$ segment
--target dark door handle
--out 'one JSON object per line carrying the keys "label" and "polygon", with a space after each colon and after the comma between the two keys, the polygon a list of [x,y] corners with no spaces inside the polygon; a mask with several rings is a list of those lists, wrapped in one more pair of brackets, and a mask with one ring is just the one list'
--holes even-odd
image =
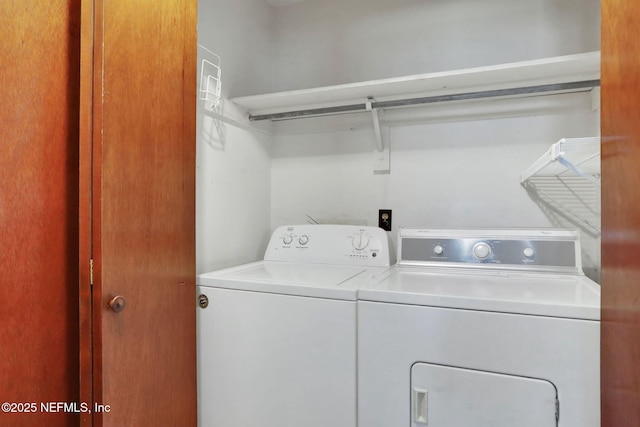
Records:
{"label": "dark door handle", "polygon": [[126,305],[126,301],[124,297],[119,295],[113,298],[108,304],[109,308],[116,313],[120,312],[124,309]]}

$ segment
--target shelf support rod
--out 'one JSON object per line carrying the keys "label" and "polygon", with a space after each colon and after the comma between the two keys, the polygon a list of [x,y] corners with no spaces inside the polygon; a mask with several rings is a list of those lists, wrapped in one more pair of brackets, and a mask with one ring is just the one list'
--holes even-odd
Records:
{"label": "shelf support rod", "polygon": [[390,174],[389,142],[390,134],[388,126],[382,127],[380,121],[380,109],[372,107],[375,101],[372,97],[369,97],[365,103],[365,110],[371,112],[375,137],[375,146],[373,152],[373,170],[374,174]]}

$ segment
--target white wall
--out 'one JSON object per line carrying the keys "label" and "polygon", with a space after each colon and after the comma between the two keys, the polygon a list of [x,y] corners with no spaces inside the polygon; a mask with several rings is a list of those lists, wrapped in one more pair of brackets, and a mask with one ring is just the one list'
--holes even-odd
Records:
{"label": "white wall", "polygon": [[274,90],[287,90],[487,65],[599,50],[599,0],[330,0],[315,0],[276,9],[274,28]]}
{"label": "white wall", "polygon": [[200,134],[197,142],[196,221],[196,252],[197,272],[200,273],[254,261],[262,258],[270,235],[270,173],[271,161],[270,156],[271,138],[218,122],[218,126],[222,129],[222,138],[218,133],[215,121],[203,114],[198,127]]}
{"label": "white wall", "polygon": [[306,222],[305,214],[321,218],[365,219],[370,225],[377,224],[377,209],[394,209],[394,229],[401,225],[467,226],[550,226],[549,220],[535,205],[520,184],[520,174],[548,149],[551,144],[563,137],[591,136],[598,133],[596,112],[584,111],[577,113],[391,127],[391,174],[375,175],[372,169],[373,131],[369,129],[323,133],[281,135],[277,137],[272,160],[272,227],[292,222]]}
{"label": "white wall", "polygon": [[[271,137],[216,120],[198,101],[197,118],[196,228],[196,254],[197,272],[201,273],[261,259],[270,235],[270,159]],[[199,0],[198,42],[221,57],[223,98],[244,93],[268,91],[270,86],[271,9],[261,0]],[[247,124],[245,114],[225,99],[219,112],[225,116]],[[206,51],[199,49],[199,61],[206,55]]]}
{"label": "white wall", "polygon": [[264,0],[198,0],[198,43],[220,56],[222,63],[223,97],[227,98],[252,94],[270,92],[272,85],[272,51],[273,7],[267,5]]}

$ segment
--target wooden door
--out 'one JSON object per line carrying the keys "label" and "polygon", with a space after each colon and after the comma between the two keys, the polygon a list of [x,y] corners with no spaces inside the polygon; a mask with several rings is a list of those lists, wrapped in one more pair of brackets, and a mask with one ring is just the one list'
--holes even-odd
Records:
{"label": "wooden door", "polygon": [[[94,424],[108,426],[196,426],[195,267],[195,119],[196,63],[196,2],[192,0],[169,1],[96,0],[95,7],[93,138],[93,208],[94,314],[94,402],[110,407],[108,412],[94,414]],[[107,305],[115,296],[122,296],[127,305],[118,314]]]}
{"label": "wooden door", "polygon": [[602,229],[602,360],[601,380],[602,384],[602,427],[631,427],[640,426],[640,38],[640,2],[627,0],[602,0],[602,170]]}
{"label": "wooden door", "polygon": [[78,426],[78,414],[68,407],[49,406],[50,402],[70,403],[79,401],[78,354],[79,343],[78,321],[78,95],[80,44],[79,32],[80,10],[78,0],[23,0],[19,1],[0,1],[0,320],[0,403],[12,402],[17,405],[0,411],[0,426]]}

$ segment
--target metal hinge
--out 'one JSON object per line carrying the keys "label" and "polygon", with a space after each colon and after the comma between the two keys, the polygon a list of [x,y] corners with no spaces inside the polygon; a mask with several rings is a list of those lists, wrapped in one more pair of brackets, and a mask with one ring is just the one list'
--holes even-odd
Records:
{"label": "metal hinge", "polygon": [[90,285],[93,286],[94,280],[93,281],[93,276],[94,266],[93,259],[90,259]]}
{"label": "metal hinge", "polygon": [[555,402],[555,406],[556,414],[555,412],[556,419],[556,423],[560,422],[559,421],[559,413],[560,411],[559,402],[558,398],[556,398]]}

